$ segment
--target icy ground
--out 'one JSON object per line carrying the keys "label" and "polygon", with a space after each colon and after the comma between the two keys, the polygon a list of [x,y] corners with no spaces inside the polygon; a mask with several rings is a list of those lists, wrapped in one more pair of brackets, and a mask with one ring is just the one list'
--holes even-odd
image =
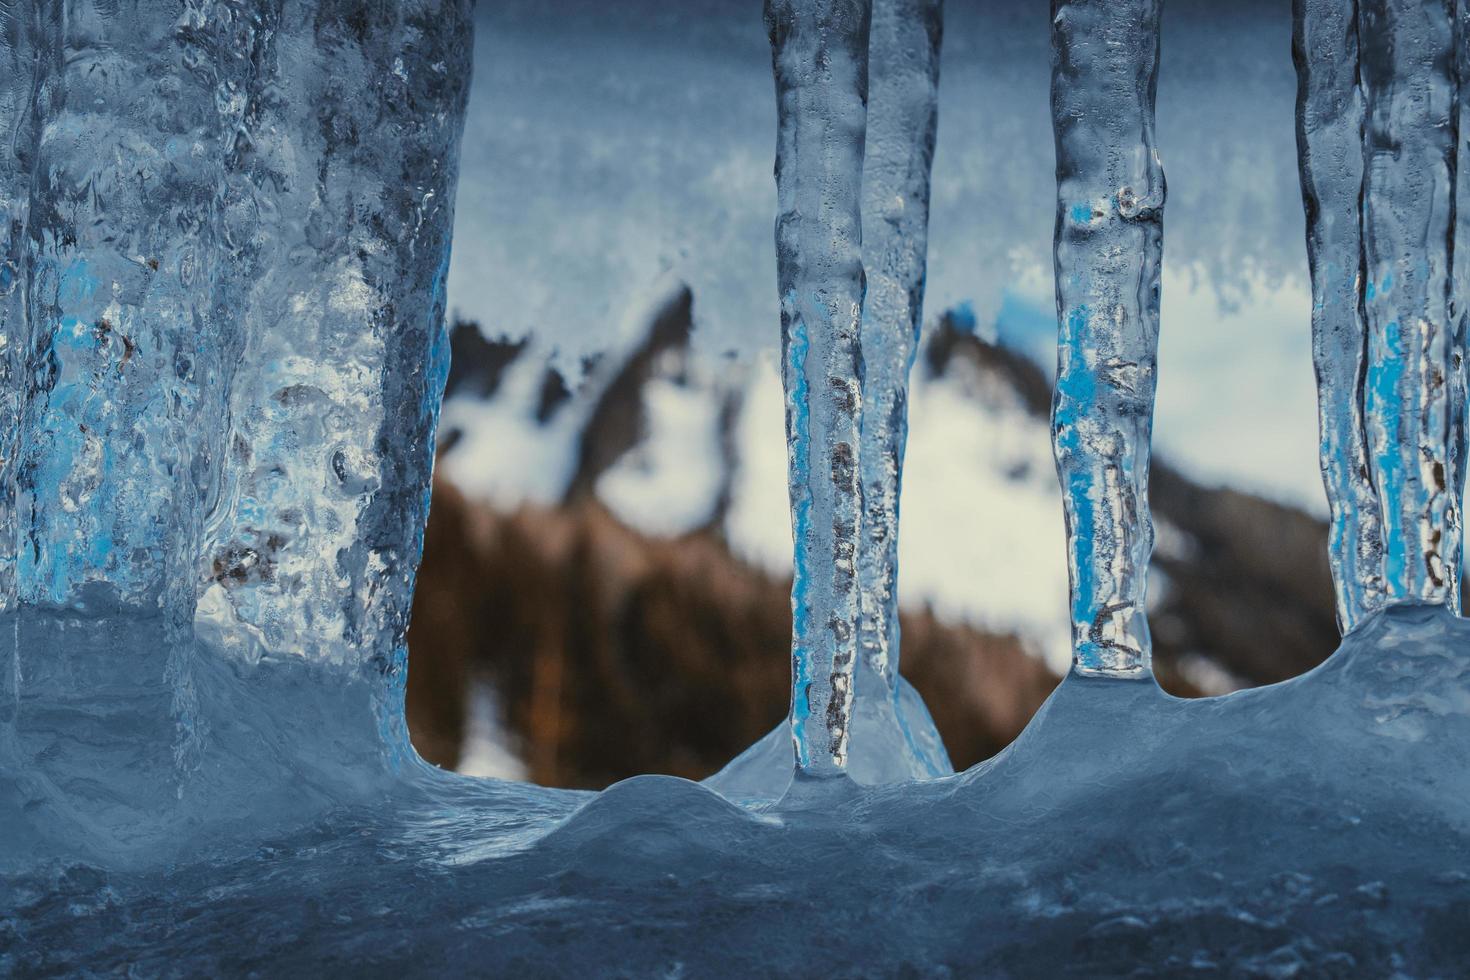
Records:
{"label": "icy ground", "polygon": [[[30,975],[82,971],[181,974],[357,975],[872,976],[1028,975],[1435,976],[1462,972],[1470,940],[1470,624],[1428,607],[1402,607],[1366,622],[1323,667],[1287,683],[1213,699],[1181,702],[1148,683],[1068,679],[1015,744],[996,758],[954,778],[865,790],[839,784],[800,788],[783,807],[743,809],[700,785],[668,777],[641,776],[594,795],[452,776],[411,763],[395,778],[337,776],[338,804],[318,816],[282,807],[284,796],[315,799],[322,774],[293,763],[235,792],[245,808],[228,834],[177,825],[170,841],[122,871],[100,871],[101,859],[57,861],[0,877],[0,973]],[[105,725],[92,731],[94,749],[106,739]]]}

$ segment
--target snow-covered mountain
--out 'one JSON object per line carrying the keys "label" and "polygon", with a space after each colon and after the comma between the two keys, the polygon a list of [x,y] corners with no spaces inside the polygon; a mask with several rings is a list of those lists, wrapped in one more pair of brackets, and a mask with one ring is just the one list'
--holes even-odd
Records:
{"label": "snow-covered mountain", "polygon": [[[473,324],[460,324],[454,335],[454,363],[441,426],[441,474],[466,494],[506,512],[526,503],[561,507],[594,498],[630,527],[651,536],[669,538],[715,528],[736,555],[778,576],[790,575],[791,551],[781,385],[774,358],[713,357],[690,347],[694,298],[684,285],[670,281],[620,327],[614,346],[593,361],[569,366],[534,340],[486,339]],[[1048,424],[1050,380],[1041,368],[958,310],[930,323],[912,377],[909,444],[902,497],[901,603],[993,635],[1013,634],[1057,672],[1068,664],[1067,580],[1060,498],[1051,458]],[[1159,657],[1196,689],[1211,693],[1291,676],[1326,656],[1335,641],[1323,524],[1311,515],[1249,494],[1201,486],[1161,462],[1155,465],[1153,499],[1158,532],[1150,605]]]}

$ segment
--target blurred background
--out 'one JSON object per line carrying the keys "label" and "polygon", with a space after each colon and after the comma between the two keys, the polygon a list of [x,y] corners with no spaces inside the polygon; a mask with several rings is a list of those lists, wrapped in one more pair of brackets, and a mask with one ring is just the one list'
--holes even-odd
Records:
{"label": "blurred background", "polygon": [[[773,235],[775,102],[759,0],[498,0],[480,5],[449,290],[455,326],[432,509],[410,633],[409,724],[420,753],[445,768],[593,789],[641,772],[707,776],[783,719],[788,705],[791,541],[786,499]],[[1191,697],[1283,680],[1317,664],[1336,646],[1318,470],[1303,219],[1295,166],[1289,0],[1172,0],[1165,10],[1157,134],[1169,182],[1152,504],[1158,528],[1149,602],[1161,683]],[[1043,0],[947,0],[924,337],[914,376],[902,509],[903,671],[924,696],[958,768],[991,756],[1018,733],[1069,664],[1064,533],[1047,427],[1056,334],[1050,253],[1054,214],[1053,147],[1049,114],[1049,5]]]}

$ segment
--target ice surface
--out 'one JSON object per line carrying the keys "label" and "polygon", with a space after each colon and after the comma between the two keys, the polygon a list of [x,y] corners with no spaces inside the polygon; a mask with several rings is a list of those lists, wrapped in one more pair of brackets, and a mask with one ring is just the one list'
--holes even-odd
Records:
{"label": "ice surface", "polygon": [[1053,414],[1054,447],[1063,493],[1068,538],[1075,670],[1126,678],[1150,671],[1150,645],[1145,610],[1146,576],[1153,535],[1147,496],[1159,325],[1159,292],[1165,181],[1154,143],[1154,111],[1161,5],[1155,0],[1056,2],[1053,13],[1053,114],[1057,153],[1057,201],[1055,265],[1059,335]]}
{"label": "ice surface", "polygon": [[259,58],[245,126],[234,135],[235,162],[226,215],[241,252],[230,263],[236,365],[229,390],[221,485],[205,537],[205,615],[216,635],[243,644],[242,656],[302,655],[386,675],[400,674],[408,607],[427,509],[434,426],[448,361],[444,308],[458,145],[470,69],[469,4],[453,0],[363,6],[288,0],[279,6],[268,45]]}
{"label": "ice surface", "polygon": [[953,771],[947,753],[920,695],[899,677],[898,555],[899,506],[907,431],[908,387],[921,327],[931,168],[935,136],[942,9],[938,1],[880,0],[873,4],[767,3],[779,107],[777,248],[782,300],[783,363],[793,538],[793,692],[789,739],[779,726],[709,781],[733,799],[773,799],[785,792],[794,760],[799,775],[845,775],[866,784],[932,777]]}
{"label": "ice surface", "polygon": [[15,414],[5,422],[11,441],[4,491],[18,533],[13,600],[55,606],[78,604],[85,590],[140,607],[161,607],[176,622],[190,614],[193,589],[190,574],[213,476],[211,435],[221,430],[220,389],[230,364],[227,290],[217,288],[229,250],[219,198],[247,83],[255,25],[224,4],[181,18],[176,5],[144,1],[129,9],[130,30],[112,30],[117,13],[102,5],[29,4],[8,17],[20,69],[6,80],[19,89],[7,142],[11,187],[25,187],[27,197],[13,209],[10,234],[20,240],[5,354],[11,360]]}
{"label": "ice surface", "polygon": [[595,796],[413,770],[392,793],[333,810],[308,829],[250,841],[224,837],[192,841],[172,866],[115,872],[77,863],[12,875],[0,891],[0,968],[19,973],[84,969],[200,973],[357,968],[380,974],[825,975],[1263,976],[1456,975],[1470,950],[1463,922],[1470,909],[1465,800],[1470,780],[1470,626],[1437,607],[1400,607],[1367,620],[1323,667],[1290,682],[1222,698],[1181,702],[1151,682],[1069,677],[1011,749],[968,773],[928,782],[849,790],[820,810],[754,811],[734,806],[704,787],[669,777],[639,776]]}
{"label": "ice surface", "polygon": [[862,192],[863,258],[867,287],[862,316],[863,384],[860,466],[864,512],[858,557],[862,596],[861,661],[891,685],[898,673],[899,641],[897,610],[899,504],[908,425],[908,388],[923,318],[930,172],[937,128],[937,98],[942,11],[939,0],[876,0],[870,42],[869,106]]}
{"label": "ice surface", "polygon": [[859,652],[856,683],[859,712],[893,712],[889,724],[900,736],[871,734],[907,748],[904,752],[881,750],[899,757],[902,763],[884,771],[892,779],[932,776],[952,772],[947,754],[919,695],[911,689],[900,690],[899,557],[900,504],[908,425],[909,382],[923,319],[931,167],[936,139],[942,19],[942,0],[875,0],[870,37],[869,94],[862,191],[863,260],[867,286],[862,316],[863,390],[859,468],[863,510],[858,545],[858,580],[860,595]]}
{"label": "ice surface", "polygon": [[1461,371],[1452,316],[1451,250],[1454,227],[1457,91],[1452,7],[1399,0],[1363,0],[1359,7],[1359,69],[1364,107],[1362,211],[1363,307],[1368,335],[1367,366],[1363,392],[1370,470],[1380,497],[1386,599],[1447,602],[1458,595],[1460,559],[1459,496],[1451,493],[1449,446],[1452,413],[1464,413],[1464,404],[1452,405],[1450,377]]}

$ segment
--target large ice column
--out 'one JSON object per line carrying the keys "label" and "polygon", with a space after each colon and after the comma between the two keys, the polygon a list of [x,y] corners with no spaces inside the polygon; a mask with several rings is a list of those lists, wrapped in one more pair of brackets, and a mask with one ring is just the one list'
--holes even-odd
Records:
{"label": "large ice column", "polygon": [[1335,587],[1339,628],[1345,633],[1382,604],[1384,590],[1381,521],[1369,466],[1363,412],[1362,387],[1365,369],[1366,333],[1360,301],[1361,237],[1359,202],[1363,171],[1362,133],[1363,109],[1358,82],[1358,29],[1355,0],[1295,0],[1293,52],[1298,78],[1296,121],[1300,176],[1307,221],[1307,248],[1311,272],[1313,357],[1319,400],[1320,463],[1330,511],[1329,554]]}
{"label": "large ice column", "polygon": [[1058,195],[1055,246],[1055,272],[1060,336],[1052,438],[1062,487],[1069,554],[1075,671],[1122,678],[1145,676],[1150,670],[1150,641],[1145,615],[1146,576],[1153,535],[1147,497],[1159,319],[1159,286],[1165,182],[1154,144],[1154,102],[1158,59],[1161,0],[1054,0],[1052,102],[1056,144]]}
{"label": "large ice column", "polygon": [[[867,285],[861,336],[865,371],[859,457],[864,511],[858,553],[858,576],[861,610],[860,653],[855,686],[858,711],[893,712],[897,746],[909,756],[899,775],[936,775],[951,768],[927,711],[910,710],[910,704],[922,707],[918,694],[903,690],[899,672],[898,545],[900,492],[908,424],[908,384],[922,321],[931,173],[936,134],[943,0],[874,0],[870,41],[869,100],[863,170],[862,223],[863,262]],[[854,752],[879,755],[879,746],[856,745]]]}
{"label": "large ice column", "polygon": [[22,270],[26,264],[26,222],[29,211],[31,168],[36,138],[33,107],[37,82],[54,68],[46,56],[55,52],[48,39],[56,35],[58,26],[48,22],[60,8],[37,4],[17,5],[0,12],[0,137],[0,216],[5,221],[3,254],[0,258],[0,612],[8,611],[14,606],[16,555],[15,490],[19,451],[19,421],[23,398],[20,355],[25,338],[25,290],[22,283]]}
{"label": "large ice column", "polygon": [[457,155],[470,69],[470,0],[387,2],[286,0],[281,12],[268,92],[242,131],[241,168],[235,189],[242,226],[263,245],[234,270],[240,285],[239,321],[249,328],[230,394],[225,487],[206,542],[200,628],[248,658],[300,655],[402,679],[403,638],[428,501],[433,431],[448,364],[444,309]]}
{"label": "large ice column", "polygon": [[1370,470],[1381,501],[1386,601],[1447,603],[1456,595],[1460,545],[1460,503],[1451,491],[1450,451],[1455,334],[1452,312],[1451,246],[1455,224],[1456,104],[1453,0],[1360,0],[1358,11],[1360,74],[1364,102],[1362,211],[1363,305],[1368,337],[1367,368],[1363,395]]}
{"label": "large ice column", "polygon": [[[19,421],[23,400],[19,357],[24,339],[25,294],[21,271],[26,262],[26,220],[29,210],[29,176],[35,139],[33,106],[37,77],[51,66],[40,62],[54,28],[47,22],[48,8],[20,5],[0,10],[0,210],[4,223],[3,253],[0,257],[0,615],[12,612],[16,596],[16,555],[15,488],[18,469]],[[13,636],[0,639],[0,768],[13,763],[19,750],[14,746],[19,702],[19,655]],[[0,821],[13,822],[13,814],[0,813]]]}
{"label": "large ice column", "polygon": [[861,516],[859,474],[862,360],[860,330],[864,285],[861,249],[860,201],[866,118],[867,72],[871,3],[867,0],[766,0],[765,17],[771,40],[778,105],[777,189],[779,211],[776,228],[791,502],[795,558],[791,729],[799,772],[817,776],[839,775],[846,765],[859,614],[856,555]]}
{"label": "large ice column", "polygon": [[217,3],[195,8],[164,0],[115,5],[44,0],[18,14],[32,21],[29,145],[11,143],[7,151],[22,158],[25,174],[7,162],[7,180],[26,188],[23,255],[13,287],[21,296],[7,307],[6,343],[16,345],[19,407],[7,457],[5,496],[17,529],[15,591],[21,603],[62,608],[117,604],[187,618],[194,598],[189,572],[197,549],[205,501],[216,472],[219,398],[232,366],[225,339],[234,329],[213,285],[221,275],[221,173],[242,104],[239,98],[252,47],[251,3]]}
{"label": "large ice column", "polygon": [[[0,519],[0,529],[19,540],[13,569],[0,569],[0,658],[0,821],[16,817],[16,853],[30,853],[24,830],[112,852],[175,836],[160,813],[235,811],[244,805],[303,815],[383,773],[384,748],[402,749],[403,638],[429,493],[433,430],[446,367],[444,297],[456,162],[470,64],[470,0],[134,0],[121,4],[48,0],[0,11],[0,53],[11,70],[0,103],[9,141],[0,150],[7,234],[0,369],[17,382],[0,405]],[[241,658],[275,661],[248,671]]]}
{"label": "large ice column", "polygon": [[178,781],[198,760],[200,729],[187,626],[194,610],[196,560],[207,506],[218,484],[224,405],[238,332],[226,283],[230,256],[225,218],[225,175],[263,38],[254,2],[179,3],[175,0],[137,0],[126,5],[39,0],[11,7],[0,20],[8,75],[3,103],[7,139],[0,152],[8,226],[4,268],[0,476],[0,550],[14,559],[0,574],[5,731],[0,746],[0,805],[16,808],[9,839],[28,849],[19,813],[30,827],[63,834],[75,821],[93,827],[95,839],[137,840],[139,813],[177,798]]}

